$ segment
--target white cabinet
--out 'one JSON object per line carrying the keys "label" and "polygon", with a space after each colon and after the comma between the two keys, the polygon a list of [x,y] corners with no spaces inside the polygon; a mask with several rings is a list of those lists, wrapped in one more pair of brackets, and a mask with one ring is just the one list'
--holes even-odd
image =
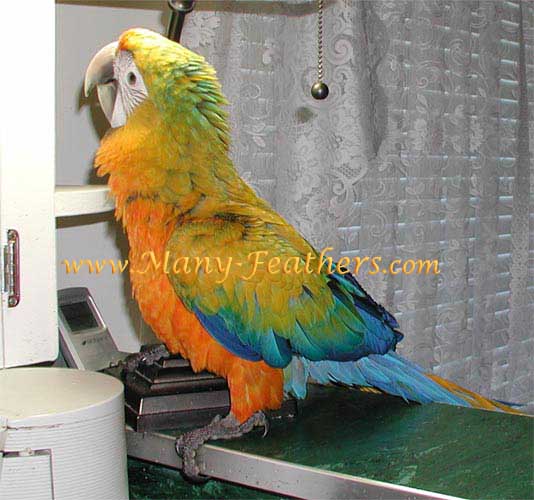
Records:
{"label": "white cabinet", "polygon": [[[19,261],[20,302],[14,307],[9,306],[5,272],[2,272],[0,343],[0,368],[29,364],[55,359],[57,355],[56,270],[54,201],[55,173],[54,73],[55,61],[55,9],[53,0],[26,0],[23,5],[17,2],[5,2],[1,8],[0,41],[2,48],[2,70],[0,78],[0,244],[3,250],[7,243],[8,230],[16,230],[19,236]],[[2,271],[7,260],[2,250],[0,258]]]}

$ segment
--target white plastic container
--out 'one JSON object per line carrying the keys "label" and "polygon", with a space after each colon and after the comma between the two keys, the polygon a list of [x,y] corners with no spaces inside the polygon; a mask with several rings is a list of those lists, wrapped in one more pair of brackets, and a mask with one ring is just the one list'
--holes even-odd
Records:
{"label": "white plastic container", "polygon": [[0,371],[0,500],[31,500],[35,499],[74,500],[122,500],[128,498],[124,417],[123,387],[120,381],[110,376],[94,372],[57,368],[16,368]]}

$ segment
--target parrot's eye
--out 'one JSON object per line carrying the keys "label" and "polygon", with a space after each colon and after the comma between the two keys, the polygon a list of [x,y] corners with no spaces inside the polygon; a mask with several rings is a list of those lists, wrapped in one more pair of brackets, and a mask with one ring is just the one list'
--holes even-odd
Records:
{"label": "parrot's eye", "polygon": [[100,51],[91,63],[94,69],[90,68],[92,73],[88,70],[85,87],[90,89],[90,84],[95,81],[98,86],[98,96],[106,117],[114,129],[125,125],[128,118],[134,111],[149,95],[141,73],[136,65],[131,52],[123,50],[117,51],[117,43],[106,46],[104,52]]}

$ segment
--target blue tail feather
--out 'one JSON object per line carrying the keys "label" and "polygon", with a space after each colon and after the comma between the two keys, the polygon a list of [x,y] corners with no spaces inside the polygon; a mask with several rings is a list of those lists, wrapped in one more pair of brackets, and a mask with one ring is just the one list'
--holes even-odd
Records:
{"label": "blue tail feather", "polygon": [[383,355],[372,354],[357,361],[342,362],[332,361],[324,361],[312,362],[303,358],[294,358],[292,362],[288,367],[286,375],[286,391],[291,392],[299,398],[305,397],[306,393],[305,386],[307,380],[311,380],[321,384],[334,383],[339,383],[351,386],[374,387],[386,393],[404,398],[406,400],[422,403],[438,402],[460,406],[471,406],[468,402],[440,385],[426,375],[422,368],[391,351]]}

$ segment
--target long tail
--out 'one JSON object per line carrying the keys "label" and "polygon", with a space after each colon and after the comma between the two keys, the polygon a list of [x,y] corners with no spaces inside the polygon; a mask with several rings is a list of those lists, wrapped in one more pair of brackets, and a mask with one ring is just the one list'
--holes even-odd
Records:
{"label": "long tail", "polygon": [[305,368],[311,379],[323,384],[334,382],[347,385],[371,388],[375,388],[383,392],[401,397],[407,400],[422,403],[435,402],[482,409],[500,411],[520,414],[520,412],[504,404],[483,397],[435,375],[425,372],[422,368],[393,352],[382,355],[370,355],[355,362],[337,362],[331,361],[307,362]]}

